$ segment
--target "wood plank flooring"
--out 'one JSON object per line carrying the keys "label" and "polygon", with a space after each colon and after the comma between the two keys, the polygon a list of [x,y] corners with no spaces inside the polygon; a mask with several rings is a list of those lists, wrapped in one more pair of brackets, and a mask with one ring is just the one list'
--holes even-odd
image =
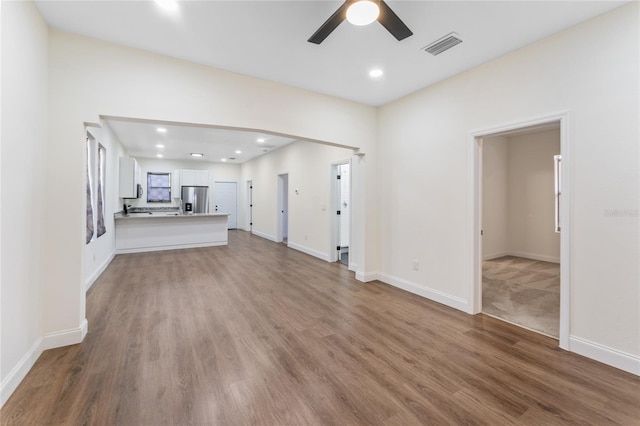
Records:
{"label": "wood plank flooring", "polygon": [[378,282],[364,284],[355,280],[344,265],[330,264],[241,231],[230,231],[229,246],[117,256],[88,293],[87,306],[89,332],[83,344],[46,351],[0,412],[2,425],[437,425],[456,424],[519,425],[606,424],[639,425],[640,416],[640,378],[557,348],[557,341],[483,315],[471,316]]}

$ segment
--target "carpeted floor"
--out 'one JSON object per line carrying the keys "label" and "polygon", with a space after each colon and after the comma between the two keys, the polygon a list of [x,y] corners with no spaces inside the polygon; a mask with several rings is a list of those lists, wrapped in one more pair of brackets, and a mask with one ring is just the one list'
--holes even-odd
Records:
{"label": "carpeted floor", "polygon": [[511,256],[505,256],[483,262],[483,287],[482,294],[483,312],[547,335],[557,338],[559,334],[560,264],[527,259]]}

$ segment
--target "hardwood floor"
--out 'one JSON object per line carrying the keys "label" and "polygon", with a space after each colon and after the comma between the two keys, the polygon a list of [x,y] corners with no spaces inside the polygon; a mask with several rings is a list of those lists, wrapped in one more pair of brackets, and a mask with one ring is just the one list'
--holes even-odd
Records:
{"label": "hardwood floor", "polygon": [[67,425],[328,425],[508,424],[529,425],[591,424],[637,425],[640,418],[640,378],[557,348],[557,341],[483,315],[472,316],[378,282],[364,284],[355,280],[344,265],[330,264],[241,231],[230,231],[229,246],[117,256],[87,295],[89,332],[83,344],[46,351],[0,413],[2,425],[62,424]]}

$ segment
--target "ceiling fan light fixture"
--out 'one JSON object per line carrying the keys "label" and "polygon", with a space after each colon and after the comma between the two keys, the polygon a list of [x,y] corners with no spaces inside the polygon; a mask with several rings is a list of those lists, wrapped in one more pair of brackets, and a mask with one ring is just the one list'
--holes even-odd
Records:
{"label": "ceiling fan light fixture", "polygon": [[368,0],[362,0],[354,2],[346,11],[347,20],[352,24],[358,26],[365,26],[377,20],[380,12],[379,6],[375,2]]}

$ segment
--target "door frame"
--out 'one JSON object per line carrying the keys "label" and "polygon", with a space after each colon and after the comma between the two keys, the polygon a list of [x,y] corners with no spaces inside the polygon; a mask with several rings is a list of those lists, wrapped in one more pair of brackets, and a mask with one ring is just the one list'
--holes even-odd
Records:
{"label": "door frame", "polygon": [[245,204],[246,208],[245,213],[245,225],[244,229],[248,232],[252,232],[253,222],[253,179],[246,179],[245,196]]}
{"label": "door frame", "polygon": [[[281,212],[286,209],[287,213],[287,233],[288,235],[288,202],[289,172],[282,172],[277,174],[277,208],[276,213],[277,221],[277,225],[276,242],[281,243],[284,241],[284,214]],[[285,191],[284,184],[284,175],[286,178],[287,206],[284,206],[285,197],[284,196]],[[289,239],[287,235],[287,245]]]}
{"label": "door frame", "polygon": [[[336,211],[341,210],[339,198],[341,190],[337,177],[339,171],[339,167],[343,165],[349,165],[350,177],[350,187],[352,184],[352,169],[353,169],[350,158],[329,163],[330,165],[330,177],[331,181],[330,186],[330,195],[331,199],[330,206],[330,213],[331,217],[330,224],[331,234],[329,252],[329,262],[335,262],[339,261],[338,254],[336,248],[339,242],[338,232],[339,230],[339,223]],[[351,241],[351,235],[353,215],[350,215],[349,220],[349,240]],[[350,268],[351,260],[351,242],[349,247],[350,254],[348,267]],[[351,194],[349,204],[352,205]]]}
{"label": "door frame", "polygon": [[571,295],[571,254],[572,182],[573,178],[572,163],[572,144],[570,132],[570,111],[561,111],[555,113],[521,120],[504,124],[477,129],[469,132],[468,141],[468,163],[470,167],[468,175],[468,205],[472,207],[468,219],[469,239],[468,243],[469,251],[468,256],[470,289],[468,313],[475,314],[482,312],[482,240],[481,236],[482,226],[482,142],[483,138],[521,129],[555,123],[560,123],[561,152],[563,164],[563,174],[561,191],[564,202],[560,205],[560,218],[562,225],[562,231],[560,237],[560,262],[561,266],[560,285],[559,347],[568,351],[569,346]]}

